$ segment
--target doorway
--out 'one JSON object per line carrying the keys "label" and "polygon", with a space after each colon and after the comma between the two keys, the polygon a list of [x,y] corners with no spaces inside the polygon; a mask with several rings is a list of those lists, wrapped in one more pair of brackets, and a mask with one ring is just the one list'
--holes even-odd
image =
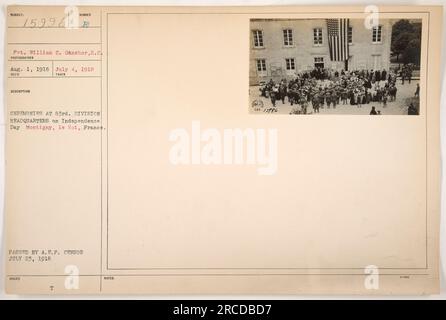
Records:
{"label": "doorway", "polygon": [[324,57],[314,57],[314,67],[317,68],[324,68],[325,66],[324,61]]}

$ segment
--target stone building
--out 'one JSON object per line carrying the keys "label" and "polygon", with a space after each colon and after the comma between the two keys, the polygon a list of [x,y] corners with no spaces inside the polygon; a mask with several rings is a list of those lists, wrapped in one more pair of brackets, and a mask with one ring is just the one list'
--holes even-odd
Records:
{"label": "stone building", "polygon": [[256,85],[271,78],[275,80],[283,78],[290,78],[303,71],[312,69],[316,67],[321,67],[339,70],[346,69],[350,70],[361,69],[389,69],[392,27],[394,21],[387,19],[380,20],[379,25],[371,29],[366,28],[363,19],[349,19],[348,39],[349,55],[348,61],[331,61],[328,40],[327,19],[253,19],[250,23],[250,85]]}

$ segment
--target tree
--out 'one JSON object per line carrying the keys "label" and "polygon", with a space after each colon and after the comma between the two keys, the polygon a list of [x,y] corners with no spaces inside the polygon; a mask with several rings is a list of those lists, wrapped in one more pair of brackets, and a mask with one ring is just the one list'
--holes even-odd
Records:
{"label": "tree", "polygon": [[391,47],[392,53],[396,55],[398,62],[401,55],[403,56],[403,63],[412,63],[419,64],[420,60],[421,44],[421,23],[412,22],[406,19],[403,19],[396,22],[393,27],[392,32],[391,43]]}
{"label": "tree", "polygon": [[421,64],[420,63],[421,49],[421,42],[419,38],[415,38],[411,40],[410,40],[408,44],[403,53],[403,62],[406,63],[413,63],[417,65]]}

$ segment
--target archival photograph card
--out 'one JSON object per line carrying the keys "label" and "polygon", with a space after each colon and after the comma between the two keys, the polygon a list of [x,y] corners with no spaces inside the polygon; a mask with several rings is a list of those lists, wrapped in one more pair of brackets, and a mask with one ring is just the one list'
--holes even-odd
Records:
{"label": "archival photograph card", "polygon": [[373,295],[439,293],[440,149],[439,115],[442,6],[207,7],[8,6],[7,10],[6,79],[6,268],[5,281],[8,294],[354,294]]}

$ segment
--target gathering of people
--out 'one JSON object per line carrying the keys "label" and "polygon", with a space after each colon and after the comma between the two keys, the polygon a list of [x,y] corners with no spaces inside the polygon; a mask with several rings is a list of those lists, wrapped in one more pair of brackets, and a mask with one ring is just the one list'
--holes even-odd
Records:
{"label": "gathering of people", "polygon": [[[398,74],[404,83],[405,78],[410,83],[412,76],[412,68],[405,66],[400,70],[367,70],[339,71],[319,67],[311,70],[299,73],[290,80],[282,79],[276,82],[272,79],[260,87],[260,96],[271,99],[272,109],[276,109],[278,103],[285,104],[286,99],[294,107],[291,113],[307,114],[309,111],[310,104],[314,113],[319,113],[321,109],[328,108],[326,109],[341,107],[344,105],[353,105],[360,108],[371,103],[385,108],[390,101],[395,101],[398,90],[396,84]],[[380,114],[373,108],[372,114]],[[416,91],[415,96],[419,95],[419,86]]]}
{"label": "gathering of people", "polygon": [[399,75],[401,79],[401,83],[404,84],[405,82],[406,79],[410,85],[411,82],[413,73],[413,65],[411,64],[404,64],[398,71]]}

